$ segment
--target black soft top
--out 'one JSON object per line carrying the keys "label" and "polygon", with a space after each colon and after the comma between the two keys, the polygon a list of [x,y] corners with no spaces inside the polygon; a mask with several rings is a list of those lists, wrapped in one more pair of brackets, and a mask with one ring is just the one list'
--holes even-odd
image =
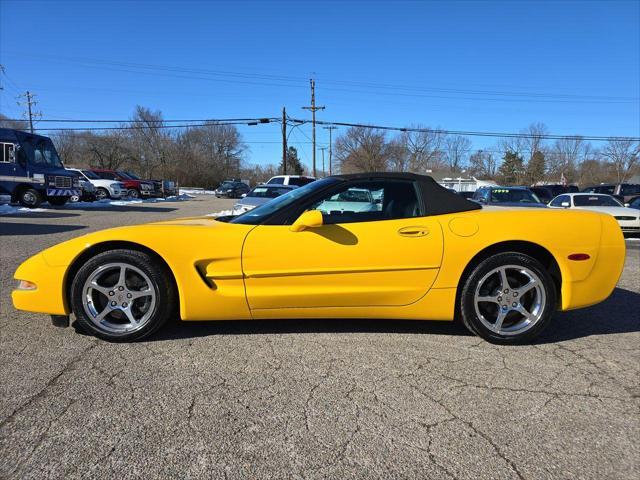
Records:
{"label": "black soft top", "polygon": [[416,174],[403,172],[370,172],[368,173],[361,173],[338,175],[332,177],[346,181],[395,179],[402,180],[411,180],[418,184],[424,204],[423,206],[425,215],[437,215],[482,209],[481,205],[475,202],[468,200],[440,185],[430,176]]}

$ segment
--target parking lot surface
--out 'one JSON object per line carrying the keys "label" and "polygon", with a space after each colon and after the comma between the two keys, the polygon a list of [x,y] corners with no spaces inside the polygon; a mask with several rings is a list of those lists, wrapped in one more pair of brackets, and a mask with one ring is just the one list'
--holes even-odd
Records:
{"label": "parking lot surface", "polygon": [[210,213],[228,209],[234,202],[206,197],[192,200],[91,209],[66,209],[0,216],[0,383],[0,478],[395,478],[636,479],[640,477],[640,241],[628,241],[626,268],[613,296],[601,305],[579,311],[560,313],[535,345],[512,347],[492,346],[452,323],[366,320],[341,320],[175,323],[146,341],[133,344],[110,344],[68,329],[54,328],[46,316],[15,311],[11,304],[12,274],[19,263],[39,250],[75,236],[107,227]]}

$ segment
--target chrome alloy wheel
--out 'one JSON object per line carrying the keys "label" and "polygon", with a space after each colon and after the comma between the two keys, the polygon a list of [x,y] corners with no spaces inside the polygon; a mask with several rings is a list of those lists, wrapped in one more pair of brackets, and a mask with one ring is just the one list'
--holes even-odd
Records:
{"label": "chrome alloy wheel", "polygon": [[139,330],[145,326],[154,312],[157,302],[155,289],[150,279],[142,270],[128,263],[109,263],[98,268],[88,277],[83,286],[82,295],[82,302],[85,313],[98,328],[109,333],[130,333]]}
{"label": "chrome alloy wheel", "polygon": [[537,274],[530,269],[517,265],[506,265],[495,269],[488,273],[479,281],[474,293],[474,307],[479,320],[490,330],[500,335],[509,336],[523,333],[530,329],[542,318],[546,304],[546,294],[541,280]]}

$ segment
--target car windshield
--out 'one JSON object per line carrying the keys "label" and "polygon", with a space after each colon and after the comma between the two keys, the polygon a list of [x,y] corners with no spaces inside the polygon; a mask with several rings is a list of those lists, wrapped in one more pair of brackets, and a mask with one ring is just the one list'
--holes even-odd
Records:
{"label": "car windshield", "polygon": [[233,188],[235,185],[235,183],[233,182],[223,182],[220,186],[219,188]]}
{"label": "car windshield", "polygon": [[604,195],[575,195],[573,199],[575,207],[593,206],[616,207],[620,207],[623,205],[614,198],[610,196]]}
{"label": "car windshield", "polygon": [[124,176],[134,180],[140,180],[140,177],[130,172],[118,172]]}
{"label": "car windshield", "polygon": [[540,203],[540,200],[531,191],[524,189],[520,189],[500,188],[491,190],[491,203]]}
{"label": "car windshield", "polygon": [[255,225],[259,224],[274,213],[291,205],[300,199],[324,188],[331,184],[340,181],[329,177],[308,184],[302,187],[291,190],[287,193],[276,198],[254,209],[248,211],[232,219],[230,223],[250,224]]}
{"label": "car windshield", "polygon": [[285,188],[281,186],[266,186],[262,186],[256,187],[248,193],[247,193],[246,197],[263,198],[275,198],[279,196],[287,193],[293,189]]}
{"label": "car windshield", "polygon": [[31,164],[40,166],[60,168],[64,168],[62,162],[59,157],[52,142],[49,138],[37,137],[32,137],[22,143]]}
{"label": "car windshield", "polygon": [[126,172],[120,171],[116,173],[123,178],[128,179],[134,179],[131,175]]}
{"label": "car windshield", "polygon": [[82,170],[82,173],[89,179],[100,179],[100,177],[98,175],[91,171],[87,170]]}

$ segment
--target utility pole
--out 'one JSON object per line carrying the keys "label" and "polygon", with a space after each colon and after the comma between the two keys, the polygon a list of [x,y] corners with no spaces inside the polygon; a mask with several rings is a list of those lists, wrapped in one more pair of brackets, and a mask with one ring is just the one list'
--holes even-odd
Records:
{"label": "utility pole", "polygon": [[324,153],[326,149],[327,151],[327,147],[321,147],[320,149],[322,152],[322,170],[323,176],[326,176],[325,165],[325,157]]}
{"label": "utility pole", "polygon": [[326,126],[322,128],[325,129],[329,131],[329,174],[331,177],[332,173],[332,131],[338,128],[335,126]]}
{"label": "utility pole", "polygon": [[33,124],[33,116],[39,114],[32,112],[32,106],[38,103],[34,99],[34,95],[30,91],[26,91],[26,92],[22,97],[26,98],[26,103],[21,104],[19,101],[18,104],[23,106],[27,106],[28,112],[28,118],[30,126],[30,131],[33,135],[34,131]]}
{"label": "utility pole", "polygon": [[315,133],[316,127],[315,112],[318,110],[323,110],[326,108],[323,106],[315,106],[315,80],[310,78],[311,94],[311,106],[307,107],[302,107],[303,109],[312,111],[312,138],[313,150],[312,154],[313,164],[313,176],[316,177],[316,137]]}
{"label": "utility pole", "polygon": [[282,152],[283,172],[286,176],[287,170],[287,146],[286,123],[286,110],[283,106],[282,113]]}

